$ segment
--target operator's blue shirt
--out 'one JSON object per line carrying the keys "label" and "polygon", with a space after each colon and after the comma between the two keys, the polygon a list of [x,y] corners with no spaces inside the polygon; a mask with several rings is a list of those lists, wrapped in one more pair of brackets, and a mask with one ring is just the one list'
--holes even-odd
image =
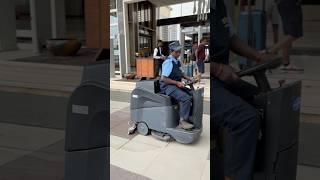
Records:
{"label": "operator's blue shirt", "polygon": [[[183,78],[183,73],[181,69],[181,63],[176,58],[171,55],[164,61],[164,62],[162,66],[162,76],[169,78],[175,81],[181,81],[182,76]],[[161,79],[160,83],[160,87],[161,91],[167,95],[171,95],[170,94],[180,88],[173,84],[167,84],[163,81]]]}
{"label": "operator's blue shirt", "polygon": [[162,74],[160,75],[167,77],[169,77],[171,73],[173,68],[173,64],[172,64],[173,62],[177,64],[179,63],[177,59],[171,55],[163,62],[162,67]]}

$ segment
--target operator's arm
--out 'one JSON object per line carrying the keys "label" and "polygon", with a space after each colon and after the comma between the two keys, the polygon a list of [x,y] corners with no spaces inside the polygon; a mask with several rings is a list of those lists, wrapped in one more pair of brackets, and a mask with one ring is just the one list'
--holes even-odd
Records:
{"label": "operator's arm", "polygon": [[220,68],[222,68],[222,64],[214,62],[211,62],[210,65],[210,71],[214,76],[218,77],[218,76],[220,73],[222,69]]}
{"label": "operator's arm", "polygon": [[261,53],[260,53],[256,50],[247,45],[246,43],[242,42],[238,36],[234,34],[231,38],[231,42],[230,47],[231,51],[232,51],[237,54],[241,56],[247,57],[248,59],[253,60],[257,62],[260,62],[261,58]]}
{"label": "operator's arm", "polygon": [[193,81],[192,77],[191,77],[184,75],[183,74],[183,78],[190,81]]}
{"label": "operator's arm", "polygon": [[178,83],[182,83],[181,82],[173,80],[170,78],[165,76],[161,76],[161,80],[167,84],[178,85]]}
{"label": "operator's arm", "polygon": [[214,77],[218,78],[222,81],[228,83],[234,83],[238,81],[239,79],[239,78],[235,72],[235,71],[230,65],[226,65],[221,63],[211,62],[210,67],[211,73],[213,76]]}

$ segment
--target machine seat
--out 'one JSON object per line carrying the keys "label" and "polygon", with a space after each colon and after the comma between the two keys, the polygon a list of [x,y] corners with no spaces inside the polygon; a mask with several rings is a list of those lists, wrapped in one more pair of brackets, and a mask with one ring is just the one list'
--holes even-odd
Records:
{"label": "machine seat", "polygon": [[171,106],[177,104],[170,97],[164,94],[160,93],[155,93],[149,90],[145,89],[141,87],[138,87],[134,89],[131,94],[131,109],[149,108],[156,107]]}

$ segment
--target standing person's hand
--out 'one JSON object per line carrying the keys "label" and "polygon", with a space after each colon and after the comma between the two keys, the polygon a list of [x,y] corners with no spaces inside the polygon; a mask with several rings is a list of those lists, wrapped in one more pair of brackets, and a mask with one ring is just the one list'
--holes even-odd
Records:
{"label": "standing person's hand", "polygon": [[215,76],[219,78],[220,80],[229,84],[235,83],[240,80],[240,79],[237,74],[236,75],[235,69],[228,65],[220,64],[219,63],[220,68],[219,66],[219,71],[217,72]]}

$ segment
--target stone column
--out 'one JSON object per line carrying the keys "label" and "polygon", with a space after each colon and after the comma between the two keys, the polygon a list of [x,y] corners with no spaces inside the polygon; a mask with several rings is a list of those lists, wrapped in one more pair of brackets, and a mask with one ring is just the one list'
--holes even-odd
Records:
{"label": "stone column", "polygon": [[198,28],[198,44],[200,44],[200,41],[202,37],[202,28],[200,25]]}
{"label": "stone column", "polygon": [[33,47],[33,51],[36,55],[37,54],[41,51],[41,46],[45,44],[47,39],[48,39],[52,38],[51,13],[50,5],[50,1],[46,0],[47,1],[41,0],[30,0],[30,7],[31,23],[32,39]]}
{"label": "stone column", "polygon": [[52,34],[52,38],[64,38],[66,34],[66,19],[65,4],[65,0],[51,0],[51,5],[50,3],[51,9],[51,18]]}
{"label": "stone column", "polygon": [[128,16],[128,3],[126,3],[121,0],[117,0],[117,11],[118,19],[119,39],[119,53],[120,69],[121,75],[130,72],[130,68],[129,53],[129,41]]}
{"label": "stone column", "polygon": [[114,54],[113,39],[110,39],[110,64],[109,62],[110,68],[109,67],[110,72],[110,76],[111,78],[115,77],[115,69]]}
{"label": "stone column", "polygon": [[17,49],[16,34],[16,25],[15,8],[15,4],[13,0],[0,0],[0,24],[1,22],[0,29],[0,51],[4,51],[13,50]]}
{"label": "stone column", "polygon": [[185,39],[185,34],[186,33],[182,32],[182,28],[180,25],[180,32],[179,30],[180,34],[180,43],[183,48],[181,49],[181,53],[180,58],[181,62],[184,62],[184,53]]}

